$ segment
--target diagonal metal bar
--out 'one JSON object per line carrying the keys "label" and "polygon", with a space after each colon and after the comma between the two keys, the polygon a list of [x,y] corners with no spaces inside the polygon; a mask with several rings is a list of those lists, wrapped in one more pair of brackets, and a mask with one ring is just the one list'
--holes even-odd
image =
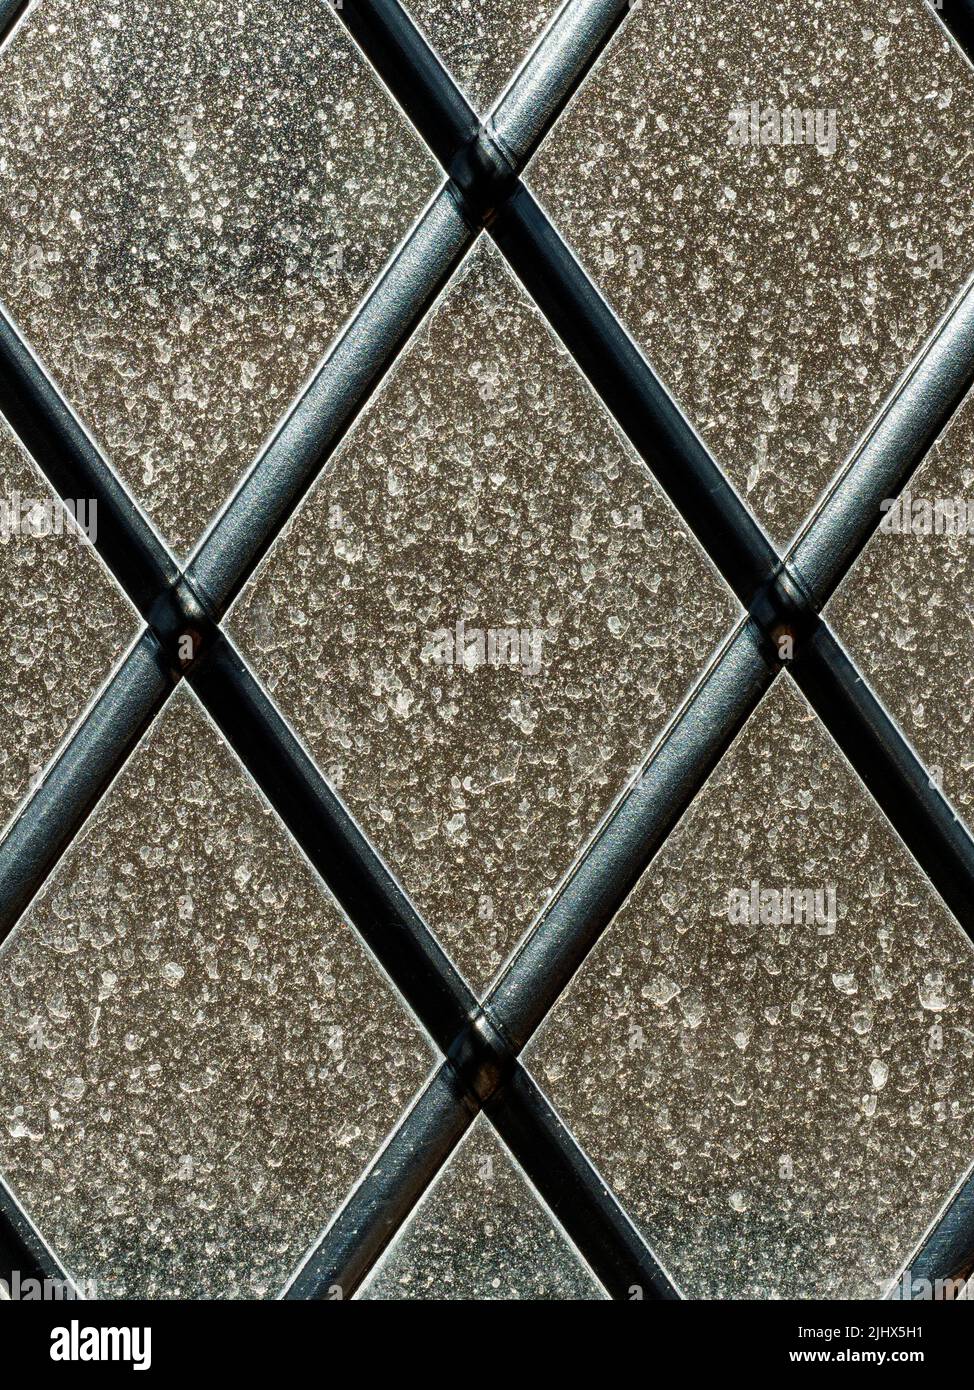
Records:
{"label": "diagonal metal bar", "polygon": [[890,1300],[928,1299],[931,1293],[923,1284],[936,1288],[938,1281],[958,1281],[969,1279],[974,1271],[974,1172],[969,1172],[942,1212],[891,1284],[885,1295]]}
{"label": "diagonal metal bar", "polygon": [[749,607],[777,567],[778,557],[771,542],[599,292],[526,187],[519,182],[489,230],[501,252],[614,419],[646,463],[703,548],[745,607]]}
{"label": "diagonal metal bar", "polygon": [[895,498],[905,487],[974,384],[974,278],[961,291],[901,379],[865,435],[793,541],[788,556],[815,607],[823,608],[856,560],[881,521],[883,500]]}
{"label": "diagonal metal bar", "polygon": [[146,631],[134,646],[44,778],[0,842],[0,943],[7,937],[128,758],[173,691],[175,681],[155,635]]}
{"label": "diagonal metal bar", "polygon": [[[99,763],[99,775],[85,777],[77,768],[98,741],[110,745],[113,714],[131,732],[184,674],[363,934],[442,1046],[469,1108],[471,1091],[486,1100],[498,1086],[479,1051],[474,998],[417,914],[216,624],[216,617],[286,519],[286,505],[270,508],[265,526],[242,533],[234,521],[264,495],[253,479],[275,477],[294,505],[322,462],[321,436],[313,439],[327,391],[298,407],[220,522],[225,545],[210,536],[197,555],[198,568],[180,576],[173,560],[18,334],[7,322],[4,401],[13,425],[61,494],[89,491],[104,509],[109,526],[99,530],[99,549],[151,627],[119,675],[113,699],[106,700],[53,770],[45,797],[33,799],[18,823],[21,848],[33,849],[34,873],[44,856],[38,849],[53,838],[40,832],[68,787],[75,792],[69,823],[54,827],[52,864],[107,784],[105,757]],[[590,1232],[614,1270],[651,1285],[662,1275],[636,1231],[586,1163],[576,1145],[499,1040],[501,1065],[510,1059],[515,1074],[510,1101],[497,1102],[501,1112],[514,1105],[511,1123],[539,1131],[539,1147],[551,1160],[537,1181],[542,1188],[550,1175],[576,1194],[573,1220]],[[618,21],[621,6],[604,3],[589,6],[576,42],[558,20],[548,34],[563,84],[561,98],[550,75],[541,81],[543,41],[525,70],[531,99],[520,98],[517,81],[504,96],[531,115],[533,133],[522,134],[519,147],[526,158],[580,78],[563,55],[573,53],[587,64],[595,56],[600,25],[608,34]],[[463,212],[471,243],[488,208],[471,217],[471,200],[453,184],[447,192]],[[406,296],[397,336],[384,335],[399,350],[419,315],[414,297]],[[148,662],[158,679],[146,683],[135,719],[124,697],[127,682],[138,682]],[[329,440],[336,440],[353,415],[344,403],[344,413],[331,411]],[[221,579],[220,596],[211,600],[204,577],[208,568]],[[462,252],[461,238],[447,239],[446,267]],[[360,373],[357,380],[370,392],[379,380],[375,372]],[[462,177],[479,181],[476,149]],[[377,290],[388,292],[388,277]]]}
{"label": "diagonal metal bar", "polygon": [[605,821],[503,970],[483,1006],[519,1051],[523,1049],[629,895],[772,684],[779,669],[767,659],[761,635],[746,621],[723,647],[664,734],[640,776]]}
{"label": "diagonal metal bar", "polygon": [[254,466],[202,540],[186,569],[186,577],[216,620],[223,616],[348,432],[476,239],[445,188],[436,196],[342,334],[309,385],[282,422]]}
{"label": "diagonal metal bar", "polygon": [[675,1282],[654,1253],[650,1251],[641,1233],[527,1070],[519,1064],[512,1069],[508,1082],[484,1105],[485,1114],[610,1295],[614,1300],[678,1300],[681,1296]]}
{"label": "diagonal metal bar", "polygon": [[941,791],[896,723],[872,691],[864,676],[824,623],[819,623],[806,641],[791,670],[794,679],[867,788],[968,936],[974,939],[974,844],[967,826]]}
{"label": "diagonal metal bar", "polygon": [[25,17],[27,12],[34,0],[0,0],[0,52],[12,38],[17,27]]}
{"label": "diagonal metal bar", "polygon": [[178,581],[179,569],[152,527],[104,459],[87,431],[58,391],[12,320],[0,309],[0,410],[30,455],[39,463],[55,491],[63,498],[98,499],[97,550],[127,596],[147,620],[159,595]]}
{"label": "diagonal metal bar", "polygon": [[480,128],[480,120],[424,37],[399,5],[386,0],[376,0],[367,6],[343,1],[337,12],[367,58],[441,164],[448,172],[457,154],[475,141]]}
{"label": "diagonal metal bar", "polygon": [[523,170],[596,62],[600,61],[626,17],[634,7],[634,0],[566,0],[504,91],[486,122],[502,145],[512,167]]}
{"label": "diagonal metal bar", "polygon": [[974,64],[974,0],[927,0],[929,7],[952,36],[965,55]]}
{"label": "diagonal metal bar", "polygon": [[446,1052],[465,1028],[477,1005],[476,998],[390,871],[320,772],[229,639],[220,632],[209,651],[188,674],[189,683],[233,749],[388,974],[394,980],[440,1049]]}
{"label": "diagonal metal bar", "polygon": [[[37,1232],[4,1182],[0,1178],[0,1279],[6,1287],[8,1296],[37,1298],[41,1295],[31,1288],[24,1293],[25,1281],[37,1281],[42,1286],[48,1281],[55,1281],[60,1286],[61,1296],[77,1296],[79,1291],[63,1267]],[[13,1280],[19,1280],[20,1292],[12,1294],[11,1287]]]}
{"label": "diagonal metal bar", "polygon": [[[290,1300],[325,1300],[352,1296],[451,1156],[481,1108],[469,1091],[459,1084],[455,1067],[446,1061],[424,1089],[296,1273],[283,1296]],[[643,1299],[677,1299],[679,1295],[672,1280],[526,1070],[516,1063],[504,1083],[485,1103],[482,1109],[612,1299],[627,1300],[635,1287]]]}
{"label": "diagonal metal bar", "polygon": [[470,1103],[453,1067],[444,1062],[389,1138],[330,1225],[298,1269],[282,1296],[290,1300],[331,1300],[348,1298],[354,1293],[470,1127],[479,1109]]}

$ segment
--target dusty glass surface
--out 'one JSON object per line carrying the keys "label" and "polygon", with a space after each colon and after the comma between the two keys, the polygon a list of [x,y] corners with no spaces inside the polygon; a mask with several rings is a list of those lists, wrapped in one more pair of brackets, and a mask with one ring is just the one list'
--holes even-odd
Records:
{"label": "dusty glass surface", "polygon": [[232,612],[229,628],[470,980],[484,985],[511,950],[602,814],[623,788],[733,619],[732,600],[646,472],[619,438],[578,374],[487,243],[483,243]]}
{"label": "dusty glass surface", "polygon": [[459,0],[410,0],[408,8],[476,111],[485,114],[504,90],[558,7],[556,0]]}
{"label": "dusty glass surface", "polygon": [[0,295],[168,539],[181,550],[191,547],[439,182],[434,165],[323,0],[111,0],[44,0],[0,58]]}
{"label": "dusty glass surface", "polygon": [[0,955],[0,1170],[70,1271],[95,1282],[101,1296],[271,1297],[281,1288],[413,1096],[431,1067],[431,1051],[363,947],[199,707],[181,687]]}
{"label": "dusty glass surface", "polygon": [[826,615],[848,650],[922,757],[931,775],[970,824],[974,824],[974,654],[974,400],[968,398],[899,499],[893,499],[878,530],[826,609]]}
{"label": "dusty glass surface", "polygon": [[[141,627],[136,614],[121,594],[84,536],[75,528],[53,493],[0,416],[0,707],[4,716],[4,737],[0,743],[0,830],[45,769],[51,757],[110,674]],[[97,512],[82,504],[73,512],[82,525],[97,525]]]}
{"label": "dusty glass surface", "polygon": [[[879,1297],[969,1166],[974,1141],[974,951],[793,685],[778,681],[533,1041],[526,1058],[588,1153],[689,1297]],[[823,894],[799,905],[785,893],[800,889]]]}
{"label": "dusty glass surface", "polygon": [[485,1119],[478,1119],[359,1292],[358,1298],[373,1300],[587,1300],[604,1298],[601,1288],[543,1204],[528,1179]]}
{"label": "dusty glass surface", "polygon": [[782,544],[795,531],[974,264],[969,164],[973,150],[974,74],[923,2],[888,4],[881,0],[798,0],[757,10],[730,0],[693,5],[640,5],[530,169],[529,182],[741,491]]}

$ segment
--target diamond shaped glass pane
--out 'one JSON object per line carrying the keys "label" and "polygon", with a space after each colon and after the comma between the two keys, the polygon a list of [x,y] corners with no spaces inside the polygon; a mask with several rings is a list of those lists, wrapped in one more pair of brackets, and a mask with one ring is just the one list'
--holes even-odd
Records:
{"label": "diamond shaped glass pane", "polygon": [[102,1297],[262,1297],[278,1292],[410,1101],[429,1070],[432,1053],[403,1006],[193,698],[180,688],[0,955],[0,1169],[36,1224],[74,1276],[93,1281]]}
{"label": "diamond shaped glass pane", "polygon": [[974,642],[974,557],[974,400],[968,398],[901,498],[892,500],[880,527],[826,609],[827,618],[918,751],[931,774],[969,823],[974,824]]}
{"label": "diamond shaped glass pane", "polygon": [[967,164],[973,151],[974,74],[924,4],[890,6],[881,0],[797,0],[756,11],[729,0],[702,5],[641,4],[539,154],[528,180],[734,481],[781,543],[793,533],[970,271],[974,256]]}
{"label": "diamond shaped glass pane", "polygon": [[475,109],[485,114],[503,92],[557,7],[551,0],[458,0],[410,0],[409,9]]}
{"label": "diamond shaped glass pane", "polygon": [[487,244],[483,244],[231,614],[231,631],[470,979],[485,984],[526,928],[586,837],[623,788],[732,620],[733,602],[647,473],[619,438],[578,374]]}
{"label": "diamond shaped glass pane", "polygon": [[0,418],[0,703],[6,723],[0,755],[0,827],[6,823],[141,628],[136,614],[118,590],[80,528],[97,527],[97,508],[78,498],[70,516]]}
{"label": "diamond shaped glass pane", "polygon": [[735,1298],[879,1297],[967,1170],[974,1150],[974,951],[793,685],[778,681],[531,1044],[526,1058],[584,1147],[688,1296]]}
{"label": "diamond shaped glass pane", "polygon": [[487,1120],[478,1120],[358,1294],[359,1298],[375,1300],[589,1300],[605,1297],[599,1285],[545,1207],[521,1169],[496,1136]]}
{"label": "diamond shaped glass pane", "polygon": [[0,295],[168,539],[183,551],[192,545],[438,184],[435,166],[322,0],[116,0],[46,0],[24,24],[0,61]]}

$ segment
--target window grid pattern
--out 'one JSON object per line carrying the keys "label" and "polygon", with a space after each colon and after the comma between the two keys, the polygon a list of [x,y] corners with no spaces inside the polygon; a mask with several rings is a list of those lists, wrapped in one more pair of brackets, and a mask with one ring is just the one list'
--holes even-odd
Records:
{"label": "window grid pattern", "polygon": [[[147,623],[145,631],[23,808],[0,847],[0,941],[10,933],[180,680],[185,679],[436,1043],[445,1059],[291,1282],[287,1298],[352,1296],[482,1110],[611,1296],[673,1298],[680,1293],[518,1058],[521,1052],[764,695],[785,667],[969,936],[974,936],[974,840],[819,615],[879,523],[881,501],[901,491],[974,382],[974,285],[957,300],[785,556],[781,557],[520,179],[521,172],[630,9],[618,0],[567,0],[489,117],[482,123],[397,0],[344,0],[322,23],[342,21],[442,165],[448,179],[184,569],[164,546],[9,319],[0,315],[0,410],[60,495],[98,499],[100,556]],[[642,774],[601,827],[484,1000],[477,999],[221,628],[223,616],[482,231],[489,235],[748,613],[649,755]],[[953,1275],[974,1252],[974,1182],[968,1182],[916,1255],[915,1274]],[[0,1261],[5,1267],[65,1277],[24,1213],[0,1183]],[[938,10],[962,44],[969,37],[972,7],[965,1]],[[23,17],[25,6],[0,5],[0,31]],[[794,655],[779,659],[781,636],[790,637]]]}

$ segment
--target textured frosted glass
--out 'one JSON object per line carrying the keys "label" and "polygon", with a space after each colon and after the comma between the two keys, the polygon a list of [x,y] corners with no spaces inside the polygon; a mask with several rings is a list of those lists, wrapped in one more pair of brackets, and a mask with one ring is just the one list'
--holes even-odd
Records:
{"label": "textured frosted glass", "polygon": [[[600,816],[619,794],[732,620],[732,601],[645,470],[623,445],[580,377],[487,244],[483,244],[233,611],[230,627],[255,667],[472,981],[485,983],[520,937]],[[498,635],[516,632],[516,647]]]}
{"label": "textured frosted glass", "polygon": [[172,544],[191,546],[423,207],[437,183],[436,169],[323,0],[116,0],[43,0],[0,60],[0,295]]}
{"label": "textured frosted glass", "polygon": [[602,1290],[546,1210],[524,1174],[485,1120],[479,1118],[359,1293],[360,1298],[375,1300],[586,1300],[603,1298]]}
{"label": "textured frosted glass", "polygon": [[[729,0],[702,4],[641,4],[528,173],[529,181],[728,472],[780,542],[793,533],[968,274],[974,261],[969,165],[973,151],[974,75],[924,3],[890,5],[881,0],[804,0],[758,8]],[[731,111],[744,110],[750,139],[750,103],[759,106],[758,141],[799,134],[801,142],[731,145]],[[787,114],[795,109],[812,113],[810,145]]]}
{"label": "textured frosted glass", "polygon": [[[970,1165],[974,1144],[974,951],[794,687],[778,681],[529,1047],[527,1059],[564,1118],[688,1296],[730,1298],[879,1297]],[[835,890],[834,912],[826,895],[811,923],[796,913],[784,889]],[[758,925],[729,914],[728,894],[760,892]]]}
{"label": "textured frosted glass", "polygon": [[431,1065],[427,1046],[352,931],[195,702],[180,689],[0,955],[0,1170],[71,1272],[95,1282],[103,1297],[271,1297],[281,1288],[411,1099]]}
{"label": "textured frosted glass", "polygon": [[[877,531],[825,611],[843,642],[920,754],[930,772],[969,823],[974,823],[974,566],[974,402],[968,399],[906,489],[901,505],[887,514],[898,530]],[[954,504],[955,523],[942,506],[938,522],[936,508],[941,502]],[[909,532],[901,525],[904,508],[909,517]],[[934,522],[927,534],[927,503]]]}
{"label": "textured frosted glass", "polygon": [[410,0],[409,8],[474,108],[484,114],[492,106],[522,62],[558,6],[551,0],[455,0]]}
{"label": "textured frosted glass", "polygon": [[0,418],[0,708],[3,712],[4,736],[0,744],[0,829],[4,825],[139,631],[139,621],[85,538],[65,530],[64,512],[53,493]]}

